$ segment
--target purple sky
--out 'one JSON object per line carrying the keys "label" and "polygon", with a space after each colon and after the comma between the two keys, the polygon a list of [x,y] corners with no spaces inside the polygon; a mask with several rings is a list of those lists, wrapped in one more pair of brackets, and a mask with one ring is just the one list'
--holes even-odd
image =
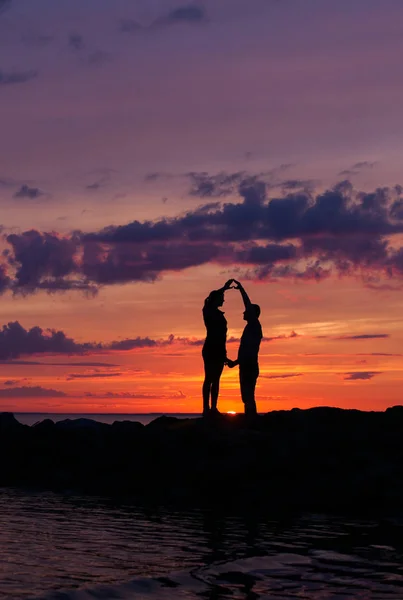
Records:
{"label": "purple sky", "polygon": [[[2,297],[2,324],[18,321],[26,331],[36,326],[61,330],[77,344],[100,344],[110,349],[112,342],[128,338],[204,337],[199,308],[208,291],[236,272],[246,277],[263,308],[262,321],[268,337],[290,340],[306,354],[317,343],[323,333],[338,356],[341,336],[370,336],[372,357],[379,352],[396,356],[402,337],[399,292],[403,270],[402,232],[403,210],[401,166],[403,86],[403,1],[399,0],[211,0],[188,2],[161,0],[0,0],[0,172],[1,234],[0,291],[7,290]],[[372,401],[380,401],[384,382],[377,374],[390,371],[390,394],[395,400],[402,383],[394,378],[400,367],[370,362],[355,375],[354,362],[338,367],[329,359],[336,373],[345,373],[354,384],[380,386]],[[324,386],[318,396],[310,383],[303,398],[323,403],[336,396]],[[238,305],[230,301],[231,335],[238,337],[242,328]],[[265,372],[270,386],[294,379],[289,374]],[[33,387],[59,389],[57,379],[35,381],[29,371]],[[198,385],[198,362],[185,369]],[[298,373],[294,357],[284,363]],[[323,197],[324,190],[337,190]]]}
{"label": "purple sky", "polygon": [[[191,171],[247,170],[258,171],[294,163],[287,176],[334,182],[340,170],[348,170],[359,161],[378,162],[374,167],[352,176],[361,185],[396,183],[400,166],[398,157],[402,138],[403,73],[401,69],[403,4],[398,0],[281,0],[224,0],[185,4],[170,1],[102,0],[13,0],[0,16],[2,48],[1,81],[0,197],[7,210],[4,226],[56,226],[69,229],[84,224],[109,224],[112,216],[130,217],[135,206],[138,218],[174,213],[186,203],[178,195],[184,184],[176,179],[161,186],[144,185],[144,176],[154,171],[177,175]],[[44,192],[40,202],[48,208],[38,214],[36,198],[13,199],[13,194],[23,183]],[[170,199],[161,207],[161,197]]]}

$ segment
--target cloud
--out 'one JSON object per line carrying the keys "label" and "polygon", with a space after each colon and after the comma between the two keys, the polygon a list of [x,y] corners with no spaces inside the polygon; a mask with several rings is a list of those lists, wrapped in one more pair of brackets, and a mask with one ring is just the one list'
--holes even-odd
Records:
{"label": "cloud", "polygon": [[0,295],[6,292],[9,288],[11,284],[11,280],[9,276],[7,274],[6,266],[0,264]]}
{"label": "cloud", "polygon": [[37,77],[38,72],[33,70],[27,71],[15,71],[5,72],[0,70],[0,85],[10,85],[28,82],[29,81]]}
{"label": "cloud", "polygon": [[377,163],[377,161],[360,161],[362,162],[357,162],[350,168],[355,169],[372,169]]}
{"label": "cloud", "polygon": [[200,6],[195,5],[191,4],[193,5],[188,5],[179,7],[173,10],[166,16],[165,21],[168,23],[176,23],[180,22],[197,23],[204,21],[206,19],[206,15],[204,9]]}
{"label": "cloud", "polygon": [[362,380],[366,381],[371,379],[375,376],[381,374],[381,372],[377,371],[366,371],[362,372],[348,372],[343,374],[344,376],[344,380],[349,381],[353,381]]}
{"label": "cloud", "polygon": [[269,342],[279,340],[290,339],[294,339],[298,337],[302,337],[299,334],[294,331],[293,331],[288,335],[284,334],[272,337],[268,337],[264,336],[262,339],[263,342]]}
{"label": "cloud", "polygon": [[91,373],[82,373],[84,374],[74,373],[68,374],[66,378],[68,381],[80,379],[89,379],[106,378],[110,378],[121,377],[123,374],[120,372],[95,372]]}
{"label": "cloud", "polygon": [[121,19],[119,23],[119,31],[123,33],[128,33],[132,34],[142,30],[143,26],[136,21],[132,19],[126,18],[128,19]]}
{"label": "cloud", "polygon": [[[190,172],[186,174],[192,184],[188,194],[201,198],[216,198],[228,196],[236,192],[240,183],[246,179],[246,173],[242,171],[238,172],[232,173],[221,172],[215,175],[211,175],[206,172]],[[250,180],[257,178],[250,176]]]}
{"label": "cloud", "polygon": [[15,398],[38,397],[65,397],[67,396],[64,392],[57,390],[45,388],[38,386],[23,386],[21,387],[15,387],[4,390],[0,390],[0,398]]}
{"label": "cloud", "polygon": [[45,331],[38,327],[34,327],[28,330],[23,328],[18,321],[15,321],[3,326],[0,332],[0,360],[7,360],[19,357],[23,355],[45,354],[72,354],[85,351],[85,350],[96,347],[96,345],[77,344],[73,339],[67,337],[62,331],[50,330]]}
{"label": "cloud", "polygon": [[175,400],[180,399],[185,399],[187,396],[180,390],[173,393],[163,394],[142,393],[120,392],[108,392],[100,394],[95,394],[91,392],[88,392],[84,394],[85,397],[96,398],[125,399],[142,399],[146,400],[161,399],[171,399]]}
{"label": "cloud", "polygon": [[68,45],[71,49],[75,51],[79,51],[83,49],[85,45],[84,43],[84,39],[82,35],[77,33],[71,33],[68,37]]}
{"label": "cloud", "polygon": [[367,169],[371,169],[378,163],[375,161],[359,161],[361,162],[357,162],[350,167],[341,171],[338,176],[347,177],[357,175],[363,170]]}
{"label": "cloud", "polygon": [[[0,364],[27,365],[42,365],[77,367],[92,367],[96,368],[111,367],[116,368],[120,366],[114,363],[93,361],[65,362],[48,362],[21,360],[15,360],[23,356],[33,356],[42,354],[51,355],[64,355],[73,356],[91,353],[120,352],[127,352],[140,349],[146,349],[167,348],[175,345],[182,346],[200,347],[204,344],[204,339],[175,336],[171,333],[167,338],[153,339],[149,337],[138,337],[104,343],[98,342],[77,342],[60,330],[48,329],[43,329],[37,326],[27,330],[17,321],[3,326],[0,330]],[[94,372],[87,374],[69,374],[70,378],[96,378],[120,376],[119,372]],[[262,342],[270,342],[278,340],[293,339],[300,336],[294,331],[288,335],[284,334],[271,337],[263,337]],[[240,339],[236,337],[231,337],[227,339],[227,344],[239,343]]]}
{"label": "cloud", "polygon": [[0,14],[10,8],[12,3],[12,0],[0,0]]}
{"label": "cloud", "polygon": [[[44,361],[22,360],[14,360],[2,359],[0,361],[0,365],[9,366],[41,366],[64,367],[70,367],[68,368],[77,367],[119,367],[120,365],[112,363],[90,362],[52,362]],[[22,355],[27,352],[21,352]],[[95,352],[99,347],[94,350]]]}
{"label": "cloud", "polygon": [[86,186],[86,189],[91,191],[95,191],[101,188],[103,184],[102,183],[101,181],[96,181],[98,182],[95,182]]}
{"label": "cloud", "polygon": [[28,381],[29,379],[25,377],[26,378],[5,380],[3,383],[6,386],[14,386],[25,381]]}
{"label": "cloud", "polygon": [[43,193],[39,188],[31,187],[25,184],[23,184],[18,191],[14,194],[14,198],[24,198],[35,199],[39,197],[44,195],[44,191]]}
{"label": "cloud", "polygon": [[377,352],[374,352],[370,353],[357,353],[356,356],[381,356],[394,357],[398,357],[403,356],[401,353],[389,353]]}
{"label": "cloud", "polygon": [[[148,337],[138,337],[129,339],[114,341],[105,344],[94,342],[77,342],[60,330],[49,329],[45,330],[37,326],[27,330],[17,321],[3,326],[0,330],[0,361],[10,361],[6,364],[42,365],[47,364],[54,366],[64,366],[75,367],[79,366],[106,367],[118,367],[114,364],[91,361],[86,361],[70,363],[49,363],[25,361],[13,361],[22,356],[29,356],[41,354],[55,354],[72,355],[83,354],[91,352],[129,351],[137,349],[152,348],[163,348],[174,344],[199,345],[203,341],[191,338],[181,338],[171,335],[164,339],[155,340]],[[91,374],[91,377],[103,377],[99,374]]]}
{"label": "cloud", "polygon": [[21,234],[10,234],[5,238],[13,250],[13,254],[8,256],[8,264],[16,267],[15,280],[16,287],[37,288],[51,278],[54,285],[62,285],[65,277],[76,270],[75,256],[80,242],[74,237],[60,237],[55,234],[42,234],[32,229]]}
{"label": "cloud", "polygon": [[198,24],[208,21],[207,16],[204,8],[201,6],[190,4],[175,8],[165,15],[157,19],[148,25],[144,25],[130,18],[124,18],[119,21],[118,28],[121,33],[130,34],[134,34],[143,31],[152,30],[160,27],[169,26],[182,23],[191,24]]}
{"label": "cloud", "polygon": [[303,376],[303,374],[301,373],[288,373],[284,374],[265,375],[261,375],[261,377],[269,379],[285,379],[299,377]]}
{"label": "cloud", "polygon": [[313,191],[318,184],[318,182],[310,179],[306,180],[298,179],[289,179],[283,181],[275,187],[280,187],[284,190],[288,192],[290,191],[294,191],[298,190],[299,191],[303,190],[308,191]]}
{"label": "cloud", "polygon": [[155,282],[167,271],[178,271],[210,263],[237,269],[239,274],[250,279],[273,281],[288,279],[320,282],[334,274],[346,277],[359,276],[365,285],[379,283],[379,279],[403,279],[403,246],[391,239],[403,232],[403,200],[401,187],[379,188],[372,192],[356,192],[349,181],[342,181],[333,188],[315,195],[302,190],[282,197],[267,197],[267,186],[263,181],[247,178],[236,184],[241,202],[208,203],[179,216],[152,221],[134,221],[125,225],[109,226],[94,232],[75,232],[68,236],[60,236],[56,233],[44,233],[34,230],[6,236],[11,249],[5,254],[8,265],[14,273],[12,290],[28,293],[41,289],[50,291],[77,290],[94,293],[97,286],[129,282]]}
{"label": "cloud", "polygon": [[379,339],[385,339],[390,337],[390,334],[360,334],[356,335],[347,335],[339,336],[332,339],[339,340],[358,340]]}

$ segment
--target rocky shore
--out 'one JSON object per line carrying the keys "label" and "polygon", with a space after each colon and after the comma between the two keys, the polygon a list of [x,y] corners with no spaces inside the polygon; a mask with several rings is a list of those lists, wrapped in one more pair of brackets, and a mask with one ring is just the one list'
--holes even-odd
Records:
{"label": "rocky shore", "polygon": [[117,421],[109,425],[86,419],[67,420],[55,423],[47,419],[30,427],[19,423],[11,413],[0,413],[0,486],[15,486],[133,497],[140,500],[195,505],[239,505],[251,511],[258,507],[321,511],[350,511],[388,513],[400,511],[403,503],[403,406],[397,406],[382,412],[365,412],[322,407],[305,410],[274,411],[248,422],[243,415],[223,415],[208,419],[180,419],[162,416],[145,426],[137,422]]}

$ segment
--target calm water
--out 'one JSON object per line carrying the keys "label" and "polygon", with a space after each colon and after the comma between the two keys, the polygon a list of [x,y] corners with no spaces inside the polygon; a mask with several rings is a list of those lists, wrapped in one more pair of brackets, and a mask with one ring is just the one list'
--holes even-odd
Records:
{"label": "calm water", "polygon": [[[75,414],[71,413],[67,414],[55,413],[14,413],[15,418],[22,424],[31,425],[46,419],[51,419],[55,422],[67,419],[72,419],[85,418],[95,420],[102,423],[111,424],[115,421],[122,421],[126,420],[139,422],[145,425],[165,413],[131,414],[96,414],[92,413],[84,414]],[[202,415],[200,414],[173,413],[168,415],[180,418],[194,418],[199,417]]]}
{"label": "calm water", "polygon": [[279,519],[273,515],[259,516],[224,515],[205,512],[175,512],[167,510],[143,510],[124,503],[117,504],[99,499],[0,489],[0,599],[51,598],[82,600],[97,598],[148,598],[153,599],[196,598],[245,600],[268,599],[305,599],[309,600],[346,599],[403,599],[403,522],[341,519],[317,515]]}

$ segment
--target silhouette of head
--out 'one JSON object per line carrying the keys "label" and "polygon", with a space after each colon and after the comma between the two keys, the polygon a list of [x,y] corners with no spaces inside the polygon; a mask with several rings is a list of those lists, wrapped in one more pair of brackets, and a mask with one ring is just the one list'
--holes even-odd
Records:
{"label": "silhouette of head", "polygon": [[206,303],[213,307],[217,307],[217,308],[223,305],[224,301],[224,294],[222,291],[218,290],[213,290],[209,295],[207,299],[206,298]]}
{"label": "silhouette of head", "polygon": [[259,318],[260,314],[260,306],[256,304],[252,304],[244,311],[243,316],[244,320],[249,321],[254,320]]}

